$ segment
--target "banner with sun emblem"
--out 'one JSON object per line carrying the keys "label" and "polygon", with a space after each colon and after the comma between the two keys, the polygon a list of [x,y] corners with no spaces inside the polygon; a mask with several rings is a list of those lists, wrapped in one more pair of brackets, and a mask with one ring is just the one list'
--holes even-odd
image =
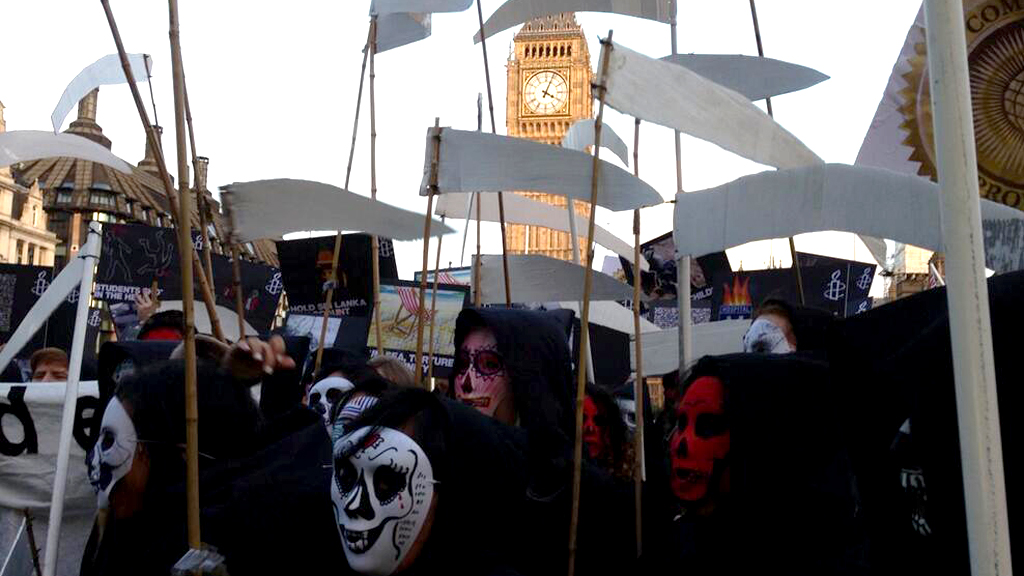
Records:
{"label": "banner with sun emblem", "polygon": [[[1024,3],[1020,0],[964,0],[964,7],[975,131],[977,146],[980,195],[992,201],[1024,210]],[[911,28],[857,159],[856,164],[910,172],[937,180],[923,9]]]}

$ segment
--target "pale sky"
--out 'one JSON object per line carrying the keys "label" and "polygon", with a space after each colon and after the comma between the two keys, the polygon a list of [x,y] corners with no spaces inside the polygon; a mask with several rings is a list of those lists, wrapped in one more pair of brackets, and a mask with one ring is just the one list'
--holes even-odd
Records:
{"label": "pale sky", "polygon": [[[363,48],[366,37],[369,1],[179,0],[183,52],[199,153],[210,157],[210,189],[233,182],[286,177],[343,185]],[[920,0],[761,0],[758,6],[765,56],[811,67],[832,78],[812,88],[773,99],[775,118],[827,162],[853,163],[907,32],[920,6]],[[471,42],[478,25],[475,7],[462,13],[434,15],[432,38],[382,54],[377,57],[377,172],[379,200],[423,213],[427,202],[417,194],[423,166],[425,131],[438,116],[444,126],[475,130],[477,92],[486,92],[480,46]],[[84,67],[115,49],[99,2],[22,0],[4,3],[0,49],[6,63],[0,84],[8,130],[50,130],[50,115],[67,83]],[[127,51],[153,54],[153,85],[169,166],[176,166],[166,2],[111,1]],[[679,3],[679,52],[757,55],[747,0],[716,0]],[[577,15],[590,43],[593,66],[600,52],[598,38],[614,28],[616,42],[656,58],[670,54],[669,26],[621,16],[583,13]],[[714,186],[766,169],[707,143],[683,137],[684,189],[691,191]],[[143,157],[144,135],[126,85],[101,88],[98,120],[117,155],[134,164]],[[669,200],[675,193],[675,169],[671,130],[644,123],[640,148],[641,176]],[[505,133],[506,60],[515,30],[508,30],[487,41],[498,132]],[[866,248],[848,234],[828,233],[798,236],[796,249],[872,262]],[[785,239],[729,251],[734,265],[752,269],[790,262]],[[369,102],[365,100],[350,189],[369,196]],[[643,210],[643,240],[659,236],[671,230],[672,204]],[[421,242],[396,243],[400,276],[408,279],[420,266]],[[631,242],[631,213],[613,214],[600,208],[597,222]],[[458,265],[463,221],[448,221],[461,233],[445,237],[441,265]],[[633,119],[606,108],[605,121],[632,147]],[[484,224],[484,252],[501,253],[497,224]],[[485,19],[503,1],[482,0]],[[466,251],[476,244],[471,232]],[[598,249],[597,262],[608,252]]]}

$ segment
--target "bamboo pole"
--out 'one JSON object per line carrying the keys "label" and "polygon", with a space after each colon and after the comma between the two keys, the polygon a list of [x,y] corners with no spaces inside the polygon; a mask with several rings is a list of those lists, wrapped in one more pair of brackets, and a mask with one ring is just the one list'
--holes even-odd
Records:
{"label": "bamboo pole", "polygon": [[[502,257],[506,306],[511,307],[512,301],[511,297],[508,256],[505,213],[504,207],[503,192],[499,191],[498,196],[499,218],[501,232],[502,250]],[[477,7],[479,22],[482,50],[487,88],[490,121],[493,134],[497,134],[494,109],[493,97],[490,78],[486,39],[484,32],[484,22],[482,14],[482,0],[477,0]]]}
{"label": "bamboo pole", "polygon": [[437,192],[441,139],[441,129],[439,125],[439,118],[436,118],[433,133],[435,147],[431,167],[430,185],[428,189],[428,203],[425,218],[423,248],[422,271],[420,282],[419,298],[417,312],[417,343],[415,359],[415,373],[417,381],[421,386],[425,385],[422,379],[423,374],[422,367],[423,352],[424,322],[425,293],[427,286],[427,280],[433,205],[433,196]]}
{"label": "bamboo pole", "polygon": [[191,196],[189,192],[189,173],[186,148],[184,85],[177,0],[169,0],[169,33],[171,49],[177,153],[179,196],[179,212],[183,220],[178,227],[178,242],[181,261],[182,304],[185,326],[184,344],[185,350],[186,476],[188,542],[190,549],[201,550],[199,494],[198,447],[198,409],[194,314],[193,269],[190,265],[189,253],[194,254],[188,217],[191,213]]}
{"label": "bamboo pole", "polygon": [[[331,286],[326,291],[320,336],[314,363],[314,375],[318,373],[321,366],[330,312],[333,306],[334,288],[338,281],[338,270],[343,238],[343,230],[338,230],[335,239],[332,258]],[[368,59],[370,52],[370,42],[375,36],[375,26],[376,18],[372,18],[368,32],[366,44],[364,48],[358,91],[355,115],[353,125],[349,156],[347,164],[344,189],[348,190],[354,160],[366,69]],[[375,312],[375,320],[378,326],[377,339],[380,348],[379,317]],[[375,302],[374,307],[378,308],[379,303]]]}
{"label": "bamboo pole", "polygon": [[946,280],[966,511],[968,541],[972,571],[975,576],[1012,575],[1012,567],[1001,437],[988,289],[986,276],[978,180],[977,153],[973,120],[963,5],[960,0],[925,0],[927,55],[940,194],[939,207],[946,249]]}
{"label": "bamboo pole", "polygon": [[[429,334],[427,380],[428,383],[432,382],[433,374],[433,366],[435,347],[434,342],[435,324],[436,302],[439,283],[439,276],[441,252],[443,236],[439,236],[434,271],[433,291],[431,297],[430,323]],[[442,216],[441,219],[442,225],[446,217]]]}
{"label": "bamboo pole", "polygon": [[[641,286],[642,282],[640,262],[641,254],[640,231],[641,218],[640,209],[635,209],[634,214],[633,231],[634,235],[633,300],[634,324],[634,337],[636,364],[634,385],[635,411],[637,423],[634,435],[634,489],[636,532],[636,553],[639,558],[642,554],[642,491],[644,460],[644,444],[643,440],[644,428],[644,411],[643,354],[641,328]],[[633,153],[634,175],[639,178],[639,151],[641,119],[637,118],[635,122],[634,149]]]}
{"label": "bamboo pole", "polygon": [[212,250],[208,230],[208,221],[207,217],[208,207],[205,196],[207,182],[204,175],[203,182],[199,182],[199,174],[205,174],[205,170],[201,170],[200,166],[205,163],[208,167],[208,158],[198,156],[195,140],[194,130],[187,87],[187,83],[184,83],[185,112],[190,144],[191,156],[195,181],[193,186],[196,197],[196,205],[199,213],[200,231],[203,244],[202,248],[203,264],[205,264],[205,272],[211,291],[215,291],[215,284],[214,280],[211,254]]}
{"label": "bamboo pole", "polygon": [[[190,219],[188,214],[182,215],[175,208],[178,198],[168,172],[160,143],[155,131],[150,123],[136,83],[128,82],[129,87],[141,121],[146,132],[148,142],[153,151],[169,206],[169,211],[176,226],[186,226],[190,228]],[[131,66],[125,50],[108,0],[100,0],[106,16],[124,72],[127,78],[132,78]],[[218,339],[224,341],[223,333],[217,314],[212,291],[203,274],[199,274],[200,291],[210,318],[213,335]],[[200,259],[193,246],[189,242],[189,249],[193,268],[201,269]]]}
{"label": "bamboo pole", "polygon": [[[796,250],[794,237],[790,236],[788,242],[798,289],[799,296],[801,305],[806,305],[806,301],[802,279],[802,274],[800,265]],[[749,0],[751,14],[754,28],[755,36],[759,57],[764,58],[764,53],[758,18],[756,8],[756,0]],[[765,98],[766,102],[767,113],[770,117],[774,118],[772,105],[770,96]]]}
{"label": "bamboo pole", "polygon": [[[587,255],[584,288],[584,298],[581,313],[581,325],[580,348],[581,352],[589,346],[589,311],[593,274],[594,239],[595,229],[597,197],[599,186],[600,153],[602,129],[606,90],[605,85],[609,64],[613,33],[610,29],[607,38],[602,40],[602,50],[598,82],[595,86],[599,93],[599,108],[595,126],[595,136],[590,203],[590,213],[587,242]],[[580,499],[582,451],[583,406],[585,398],[585,387],[587,379],[587,371],[583,362],[577,362],[577,382],[575,416],[575,427],[573,461],[573,487],[569,542],[569,560],[568,575],[574,576]]]}
{"label": "bamboo pole", "polygon": [[[376,163],[376,136],[375,75],[375,57],[377,49],[377,38],[378,28],[377,19],[375,15],[371,22],[368,47],[369,57],[370,130],[370,165],[371,187],[371,199],[376,200],[377,192]],[[378,355],[383,355],[383,346],[380,307],[379,241],[377,235],[371,235],[371,244],[372,273],[373,295],[373,313]]]}
{"label": "bamboo pole", "polygon": [[241,277],[240,254],[238,243],[234,242],[232,246],[233,283],[234,285],[236,313],[238,317],[238,328],[239,340],[246,338],[245,323],[245,311],[243,301]]}

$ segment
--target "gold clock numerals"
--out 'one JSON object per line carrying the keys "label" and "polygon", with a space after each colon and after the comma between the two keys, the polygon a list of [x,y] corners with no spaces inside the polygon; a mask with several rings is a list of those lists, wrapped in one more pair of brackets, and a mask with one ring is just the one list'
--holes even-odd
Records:
{"label": "gold clock numerals", "polygon": [[526,109],[530,112],[536,114],[554,114],[563,112],[568,99],[568,87],[566,81],[561,75],[553,71],[544,71],[533,75],[527,82],[524,91]]}

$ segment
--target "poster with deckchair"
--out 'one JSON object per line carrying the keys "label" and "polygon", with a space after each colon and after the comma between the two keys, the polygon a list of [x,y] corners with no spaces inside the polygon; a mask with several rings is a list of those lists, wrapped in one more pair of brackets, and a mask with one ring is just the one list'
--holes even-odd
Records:
{"label": "poster with deckchair", "polygon": [[[413,282],[391,281],[381,283],[380,301],[381,337],[385,354],[399,358],[412,369],[415,363],[417,332],[417,318],[420,311],[419,285]],[[423,360],[425,372],[428,365],[429,350],[433,349],[434,377],[447,378],[454,364],[455,355],[454,338],[456,320],[462,309],[469,304],[469,287],[442,284],[438,286],[433,315],[433,337],[431,341],[429,332],[432,290],[429,286],[424,299],[425,338]],[[377,352],[376,326],[371,325],[367,348],[373,353]]]}

